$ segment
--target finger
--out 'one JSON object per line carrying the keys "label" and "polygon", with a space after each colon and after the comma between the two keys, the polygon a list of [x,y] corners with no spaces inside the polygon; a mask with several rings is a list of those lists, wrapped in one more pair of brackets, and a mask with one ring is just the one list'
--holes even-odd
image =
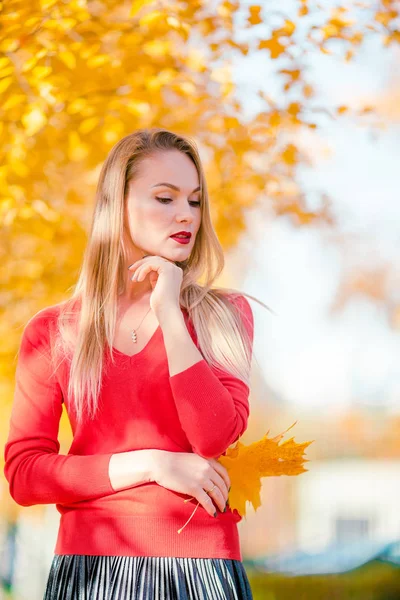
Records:
{"label": "finger", "polygon": [[131,281],[138,281],[139,276],[141,271],[140,267],[136,267],[132,276],[131,277]]}
{"label": "finger", "polygon": [[145,273],[145,269],[142,265],[142,267],[138,267],[135,271],[134,275],[131,278],[132,281],[143,281],[146,275]]}
{"label": "finger", "polygon": [[229,475],[227,469],[220,463],[215,459],[209,459],[209,461],[211,465],[214,469],[224,480],[227,487],[228,491],[231,486],[231,483]]}
{"label": "finger", "polygon": [[158,268],[153,265],[145,265],[140,268],[140,271],[135,279],[137,281],[143,281],[146,277],[148,274],[153,273],[158,276],[159,276],[159,272]]}
{"label": "finger", "polygon": [[228,495],[228,487],[226,484],[224,479],[219,475],[217,471],[211,476],[212,481],[212,485],[208,489],[212,488],[215,483],[217,487],[211,492],[210,492],[213,498],[217,503],[221,511],[223,511],[225,507],[227,501]]}
{"label": "finger", "polygon": [[154,266],[147,265],[143,265],[136,268],[134,275],[131,278],[131,280],[136,281],[143,281],[147,275],[149,273],[153,272],[153,271],[157,273],[157,271],[154,271]]}
{"label": "finger", "polygon": [[203,488],[199,488],[199,489],[196,495],[196,498],[209,514],[210,514],[213,518],[216,512],[216,508],[211,497],[207,494]]}
{"label": "finger", "polygon": [[149,262],[145,260],[149,257],[156,258],[155,256],[151,255],[145,255],[141,258],[143,259],[139,259],[130,265],[128,266],[128,270],[134,271],[136,269],[147,262]]}

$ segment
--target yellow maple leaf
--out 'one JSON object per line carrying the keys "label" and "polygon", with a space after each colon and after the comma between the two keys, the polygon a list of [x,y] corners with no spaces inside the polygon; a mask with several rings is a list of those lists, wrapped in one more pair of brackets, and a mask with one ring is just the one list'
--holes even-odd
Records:
{"label": "yellow maple leaf", "polygon": [[[260,496],[261,486],[261,478],[270,476],[289,475],[298,475],[308,470],[303,465],[308,461],[304,456],[305,450],[314,440],[297,444],[292,437],[279,445],[282,437],[296,424],[297,420],[287,429],[273,438],[268,438],[269,431],[259,440],[247,446],[238,440],[233,448],[228,448],[225,455],[221,455],[218,460],[228,471],[231,484],[228,500],[229,506],[232,510],[236,509],[241,516],[246,515],[246,502],[250,501],[255,511],[261,504]],[[192,514],[183,527],[178,530],[180,534],[193,517],[200,503],[198,503]],[[192,497],[183,501],[185,502],[193,500]]]}
{"label": "yellow maple leaf", "polygon": [[234,448],[227,450],[226,455],[219,457],[218,461],[227,469],[231,483],[231,489],[228,497],[229,505],[232,510],[236,509],[243,516],[246,512],[246,501],[251,502],[255,511],[261,504],[260,496],[261,486],[261,478],[270,476],[289,475],[297,475],[307,471],[303,464],[309,461],[303,457],[305,450],[313,441],[298,443],[291,438],[280,444],[279,443],[286,432],[297,423],[293,423],[288,429],[273,438],[268,437],[269,432],[261,439],[247,446],[238,441]]}

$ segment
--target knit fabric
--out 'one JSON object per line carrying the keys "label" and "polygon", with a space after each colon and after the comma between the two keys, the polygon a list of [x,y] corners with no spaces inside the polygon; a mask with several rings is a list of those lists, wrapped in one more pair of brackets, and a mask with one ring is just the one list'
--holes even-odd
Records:
{"label": "knit fabric", "polygon": [[[110,457],[116,453],[147,449],[158,449],[174,452],[193,452],[216,459],[245,432],[249,414],[249,387],[229,373],[210,367],[204,358],[183,371],[170,377],[161,326],[157,329],[145,347],[135,355],[129,356],[115,349],[114,364],[107,350],[98,412],[94,420],[78,425],[66,399],[69,373],[67,360],[54,370],[50,358],[51,344],[54,337],[59,304],[41,310],[30,319],[23,332],[16,369],[14,398],[8,438],[4,451],[5,462],[4,471],[12,498],[20,505],[55,504],[61,516],[55,550],[56,554],[144,556],[242,559],[237,526],[241,518],[236,509],[218,513],[215,519],[200,505],[182,532],[178,533],[191,515],[197,503],[196,498],[184,503],[190,495],[173,491],[153,482],[142,484],[116,491],[112,487],[108,472]],[[73,440],[67,455],[61,455],[58,434],[63,402],[71,424]],[[250,305],[243,295],[229,297],[243,310],[244,324],[253,339],[253,317]],[[186,310],[182,310],[188,330],[197,346],[197,337]]]}

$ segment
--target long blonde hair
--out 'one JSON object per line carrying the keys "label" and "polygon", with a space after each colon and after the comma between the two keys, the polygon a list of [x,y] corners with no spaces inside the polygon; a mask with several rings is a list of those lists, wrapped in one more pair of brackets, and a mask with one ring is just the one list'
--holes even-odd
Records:
{"label": "long blonde hair", "polygon": [[[179,303],[186,310],[195,331],[199,350],[210,366],[225,370],[249,385],[252,351],[252,340],[248,335],[240,306],[228,299],[229,294],[248,296],[269,310],[268,306],[252,296],[231,288],[210,288],[224,268],[224,254],[212,225],[206,181],[198,151],[194,140],[161,128],[138,129],[121,139],[111,150],[102,167],[98,182],[91,228],[78,279],[71,297],[60,304],[53,355],[70,362],[68,394],[78,422],[82,420],[85,413],[92,419],[96,414],[104,364],[104,351],[107,346],[113,361],[113,341],[117,317],[118,295],[123,292],[125,283],[126,249],[123,242],[125,203],[129,182],[137,176],[141,161],[157,152],[178,150],[191,158],[198,172],[201,198],[201,222],[191,254],[185,261],[176,263],[184,270]],[[202,275],[205,281],[204,286],[197,283]]]}

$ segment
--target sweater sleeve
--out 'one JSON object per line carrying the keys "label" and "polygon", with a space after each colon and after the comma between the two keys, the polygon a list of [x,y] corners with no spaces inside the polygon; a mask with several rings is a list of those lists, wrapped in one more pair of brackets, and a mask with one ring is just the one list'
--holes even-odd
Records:
{"label": "sweater sleeve", "polygon": [[[194,451],[206,458],[215,458],[223,454],[230,445],[237,441],[246,429],[249,415],[249,386],[231,374],[210,366],[204,358],[193,365],[169,378],[171,387],[181,424]],[[235,303],[242,312],[243,322],[250,335],[252,353],[254,334],[254,323],[252,311],[249,303],[243,295],[235,298]]]}
{"label": "sweater sleeve", "polygon": [[23,332],[16,370],[14,400],[12,406],[8,438],[4,450],[4,473],[9,485],[10,494],[16,503],[23,506],[31,506],[37,504],[70,503],[93,499],[114,493],[108,474],[108,465],[112,454],[76,455],[59,455],[60,445],[58,439],[59,423],[62,412],[62,392],[50,362],[49,343],[49,325],[41,311],[30,319]]}

